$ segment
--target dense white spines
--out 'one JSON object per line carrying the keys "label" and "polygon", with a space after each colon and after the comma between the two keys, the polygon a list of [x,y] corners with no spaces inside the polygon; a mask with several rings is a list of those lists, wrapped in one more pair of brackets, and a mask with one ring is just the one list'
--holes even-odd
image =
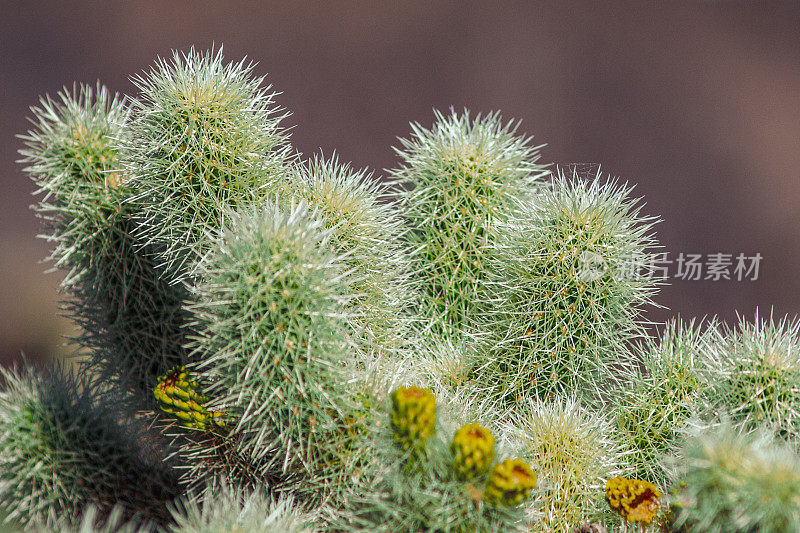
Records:
{"label": "dense white spines", "polygon": [[649,234],[653,220],[639,214],[640,208],[630,196],[630,187],[598,178],[589,182],[560,172],[549,189],[542,190],[528,206],[524,215],[512,221],[506,228],[508,238],[501,241],[490,264],[493,310],[483,316],[483,329],[489,332],[485,350],[474,362],[475,373],[490,393],[511,405],[532,397],[548,398],[558,394],[579,393],[596,400],[612,379],[611,366],[626,364],[626,341],[642,334],[640,308],[649,302],[657,281],[646,276],[652,238]]}
{"label": "dense white spines", "polygon": [[681,432],[690,418],[699,414],[701,395],[704,389],[702,375],[706,371],[705,358],[710,340],[716,333],[717,324],[713,321],[705,326],[691,322],[672,320],[667,323],[659,341],[649,340],[638,346],[637,353],[643,368],[637,368],[625,383],[616,390],[614,399],[615,413],[614,423],[622,441],[629,453],[626,460],[634,467],[631,477],[649,481],[657,485],[662,491],[668,489],[666,476],[661,463],[664,456],[675,449]]}
{"label": "dense white spines", "polygon": [[116,502],[124,506],[124,516],[161,522],[168,516],[167,502],[180,494],[177,478],[161,450],[162,439],[133,416],[128,407],[87,378],[57,368],[41,376],[30,370],[23,374],[0,368],[6,389],[0,394],[0,445],[4,451],[0,458],[0,512],[9,519],[51,530],[65,516],[77,516],[87,504],[95,504],[106,518]]}
{"label": "dense white spines", "polygon": [[765,319],[756,315],[753,323],[741,318],[736,328],[726,328],[716,336],[708,352],[708,369],[703,375],[705,403],[712,412],[727,412],[734,421],[752,428],[763,426],[781,436],[794,439],[800,438],[800,321],[786,317],[779,320],[772,317]]}
{"label": "dense white spines", "polygon": [[183,359],[184,317],[181,305],[186,293],[182,287],[171,286],[160,278],[152,259],[134,238],[136,207],[126,201],[131,193],[127,177],[120,168],[123,150],[120,145],[127,132],[130,113],[125,101],[100,85],[95,89],[83,85],[71,92],[63,90],[56,100],[43,98],[41,107],[33,107],[35,129],[24,136],[26,148],[21,151],[28,172],[45,195],[36,209],[48,226],[47,239],[55,244],[50,258],[57,267],[67,272],[61,287],[68,294],[67,308],[82,329],[77,342],[89,351],[92,370],[139,393],[147,390],[155,377]]}
{"label": "dense white spines", "polygon": [[429,130],[412,123],[413,137],[401,140],[402,148],[396,149],[404,164],[393,173],[405,190],[397,193],[402,213],[410,228],[409,243],[413,250],[413,270],[421,295],[419,312],[424,330],[448,335],[457,334],[482,310],[483,290],[495,241],[499,236],[499,224],[509,219],[526,199],[536,192],[541,177],[545,174],[544,167],[536,164],[539,147],[529,146],[530,138],[515,135],[517,127],[512,123],[503,124],[497,113],[471,119],[467,112],[460,114],[453,111],[446,116],[436,111],[434,126]]}
{"label": "dense white spines", "polygon": [[603,512],[603,488],[606,480],[625,471],[621,446],[609,420],[605,417],[584,407],[573,398],[561,397],[551,402],[531,400],[503,424],[503,431],[512,442],[516,442],[524,458],[528,460],[540,479],[542,488],[537,494],[534,502],[536,520],[533,530],[546,532],[566,531]]}
{"label": "dense white spines", "polygon": [[206,249],[204,245],[207,234],[216,232],[224,223],[225,209],[259,203],[269,194],[268,186],[280,176],[288,155],[287,135],[278,123],[284,116],[273,102],[274,94],[261,78],[252,77],[253,65],[242,62],[223,64],[222,51],[203,53],[192,51],[186,54],[175,53],[171,61],[160,59],[150,72],[137,76],[133,80],[141,92],[126,145],[125,171],[136,193],[133,200],[141,206],[138,233],[144,243],[152,246],[170,281],[184,280],[191,272],[191,266]]}
{"label": "dense white spines", "polygon": [[350,410],[358,407],[354,395],[347,391],[342,366],[351,351],[347,336],[349,289],[356,279],[329,246],[332,230],[325,229],[317,211],[310,211],[302,204],[283,212],[274,202],[227,216],[229,222],[198,269],[203,281],[193,289],[197,302],[191,305],[198,333],[191,346],[199,379],[208,384],[209,408],[226,413],[230,420],[226,443],[233,444],[232,452],[259,462],[259,476],[277,475],[284,479],[299,475],[311,487],[310,479],[332,464],[347,463],[348,420],[356,418]]}
{"label": "dense white spines", "polygon": [[698,427],[688,432],[685,442],[671,462],[672,475],[677,488],[675,527],[688,527],[692,531],[700,531],[712,533],[762,531],[787,532],[800,530],[800,460],[796,449],[776,440],[767,432],[760,430],[753,432],[731,426],[730,421],[723,421],[722,426]]}
{"label": "dense white spines", "polygon": [[404,343],[407,332],[408,313],[414,301],[414,292],[409,285],[409,265],[407,251],[401,239],[406,229],[394,205],[386,202],[389,188],[365,171],[355,171],[347,164],[340,163],[336,155],[328,160],[317,155],[303,164],[298,164],[290,179],[284,182],[285,203],[302,198],[311,208],[317,209],[326,227],[331,229],[330,246],[338,253],[344,255],[345,264],[360,278],[351,289],[355,296],[349,306],[351,313],[351,325],[354,335],[361,339],[359,343],[372,354],[385,354]]}

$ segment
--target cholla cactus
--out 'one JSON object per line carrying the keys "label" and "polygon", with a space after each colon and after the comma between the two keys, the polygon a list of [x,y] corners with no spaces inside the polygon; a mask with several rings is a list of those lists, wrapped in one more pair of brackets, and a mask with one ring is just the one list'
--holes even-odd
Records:
{"label": "cholla cactus", "polygon": [[466,481],[486,472],[494,459],[494,438],[488,430],[478,424],[468,424],[459,429],[455,434],[450,447],[453,454],[453,468],[456,478],[462,481]]}
{"label": "cholla cactus", "polygon": [[169,533],[310,533],[315,530],[313,514],[304,511],[298,507],[290,497],[282,497],[276,500],[269,497],[262,491],[248,492],[240,488],[231,487],[223,482],[207,486],[204,494],[188,499],[179,500],[172,513],[174,524],[169,528]]}
{"label": "cholla cactus", "polygon": [[[310,488],[313,475],[327,463],[341,463],[349,453],[347,420],[356,416],[360,405],[346,388],[341,364],[347,352],[347,293],[352,277],[328,247],[331,231],[323,228],[318,213],[300,205],[285,213],[271,202],[265,206],[227,215],[229,223],[210,246],[211,251],[198,268],[203,281],[193,289],[197,301],[189,307],[197,320],[197,334],[191,346],[196,363],[190,366],[201,383],[207,383],[208,409],[226,412],[234,419],[227,442],[232,452],[262,463],[259,475],[300,476]],[[323,480],[331,490],[335,483]]]}
{"label": "cholla cactus", "polygon": [[585,181],[574,175],[571,181],[561,171],[550,189],[542,192],[530,205],[524,218],[518,218],[509,229],[510,237],[495,254],[491,269],[494,274],[494,298],[499,308],[486,315],[486,329],[492,332],[483,357],[476,362],[476,373],[491,392],[512,404],[534,397],[547,398],[579,390],[591,398],[612,379],[611,364],[622,365],[626,362],[625,341],[642,333],[638,317],[639,308],[650,301],[656,282],[635,268],[638,261],[648,260],[647,249],[653,242],[649,234],[653,219],[641,216],[635,200],[630,199],[630,189],[613,181]]}
{"label": "cholla cactus", "polygon": [[627,462],[633,466],[633,477],[653,482],[662,489],[666,489],[666,474],[661,465],[661,457],[673,450],[677,443],[680,431],[688,419],[699,412],[706,353],[710,340],[716,333],[716,324],[712,322],[704,326],[693,321],[685,322],[673,320],[668,322],[659,341],[648,340],[637,347],[637,355],[643,365],[643,370],[636,369],[623,386],[616,390],[614,423],[624,446],[628,449]]}
{"label": "cholla cactus", "polygon": [[102,512],[94,505],[89,505],[83,513],[76,519],[72,517],[63,517],[60,524],[52,528],[44,527],[34,524],[29,524],[27,529],[44,533],[48,529],[62,533],[150,533],[153,529],[152,524],[124,523],[124,508],[119,506],[114,507],[107,519],[102,518]]}
{"label": "cholla cactus", "polygon": [[731,426],[730,421],[723,421],[722,426],[702,427],[689,431],[683,449],[671,462],[674,481],[678,485],[675,527],[689,527],[691,531],[701,531],[711,533],[763,531],[787,532],[800,530],[800,458],[795,450],[763,431],[749,432]]}
{"label": "cholla cactus", "polygon": [[413,386],[409,387],[401,387],[392,392],[391,396],[392,402],[392,412],[391,419],[395,434],[395,439],[403,450],[412,452],[413,456],[425,455],[425,444],[428,438],[435,432],[436,414],[436,400],[430,390]]}
{"label": "cholla cactus", "polygon": [[[800,320],[741,322],[737,331],[671,321],[659,342],[648,339],[640,313],[659,285],[642,266],[652,264],[652,218],[643,215],[627,184],[558,174],[545,182],[537,148],[496,115],[438,114],[431,130],[412,124],[412,136],[402,141],[394,192],[334,158],[302,161],[292,150],[271,90],[246,62],[223,64],[221,50],[202,53],[190,50],[133,79],[142,94],[138,102],[111,95],[106,88],[75,87],[33,108],[34,128],[24,136],[23,162],[44,198],[36,210],[48,225],[54,264],[66,272],[67,309],[83,329],[77,341],[90,358],[75,374],[1,371],[0,423],[0,518],[49,531],[307,531],[589,531],[621,521],[601,500],[639,530],[658,528],[660,492],[678,487],[674,526],[695,531],[800,531],[800,472],[795,447],[800,429]],[[694,413],[708,424],[729,412],[737,424],[691,434],[679,457],[661,466]],[[780,445],[750,427],[788,439]],[[587,407],[608,409],[614,423]],[[205,494],[192,491],[209,481]]]}
{"label": "cholla cactus", "polygon": [[536,485],[536,476],[528,464],[520,459],[507,459],[502,463],[495,466],[487,479],[485,490],[486,501],[492,506],[511,506],[518,505],[528,498],[531,491]]}
{"label": "cholla cactus", "polygon": [[630,523],[651,523],[661,507],[661,493],[655,485],[645,480],[616,477],[607,481],[606,486],[606,500],[611,508]]}
{"label": "cholla cactus", "polygon": [[371,356],[385,354],[403,344],[407,331],[405,315],[414,301],[414,292],[409,286],[409,267],[406,249],[401,239],[406,230],[395,206],[384,201],[388,196],[388,187],[375,179],[364,171],[354,171],[335,156],[329,159],[314,157],[304,164],[297,165],[289,180],[283,182],[285,196],[288,201],[305,200],[310,207],[318,210],[327,227],[332,229],[330,244],[336,252],[343,255],[346,265],[353,269],[359,279],[351,289],[354,297],[350,304],[352,328],[360,340],[357,345],[365,346]]}
{"label": "cholla cactus", "polygon": [[472,119],[466,111],[462,115],[452,111],[448,116],[435,112],[436,124],[429,130],[412,123],[412,139],[401,139],[402,149],[396,149],[405,164],[394,172],[397,180],[410,190],[398,192],[402,214],[407,218],[410,229],[409,240],[414,249],[412,268],[421,292],[420,314],[426,330],[451,335],[468,325],[475,315],[483,311],[484,287],[495,240],[499,237],[499,225],[517,211],[520,203],[536,192],[540,178],[545,174],[544,167],[536,164],[539,147],[530,147],[529,138],[517,136],[513,122],[503,125],[498,113]]}
{"label": "cholla cactus", "polygon": [[573,399],[558,399],[553,403],[532,401],[516,416],[507,421],[502,432],[519,444],[522,457],[528,460],[541,481],[541,490],[537,489],[537,522],[533,525],[536,531],[567,531],[592,517],[605,507],[602,497],[605,480],[624,473],[620,445],[611,425],[602,415],[587,410]]}
{"label": "cholla cactus", "polygon": [[61,286],[70,296],[68,309],[83,330],[77,341],[91,352],[91,367],[106,379],[112,379],[141,393],[149,390],[155,377],[183,360],[184,314],[180,306],[187,293],[179,287],[171,287],[159,278],[152,260],[133,238],[135,206],[124,202],[131,193],[126,177],[120,169],[121,149],[118,142],[126,135],[130,111],[124,100],[98,84],[96,89],[83,85],[79,88],[59,93],[58,100],[43,99],[40,107],[32,108],[36,128],[25,136],[26,148],[21,153],[28,172],[45,195],[36,210],[48,225],[47,239],[55,244],[50,258],[58,268],[68,271]]}
{"label": "cholla cactus", "polygon": [[287,134],[278,126],[284,116],[273,102],[274,93],[263,85],[263,78],[252,77],[253,65],[242,62],[223,64],[222,50],[201,54],[193,50],[186,54],[175,53],[171,62],[160,59],[152,71],[132,78],[142,93],[135,105],[135,120],[130,124],[125,149],[124,173],[135,193],[131,200],[142,208],[137,234],[143,243],[152,246],[168,280],[174,282],[186,279],[200,255],[206,251],[207,234],[214,234],[224,225],[225,209],[261,203],[270,192],[270,187],[284,171],[282,167],[288,156]]}
{"label": "cholla cactus", "polygon": [[752,428],[761,425],[767,426],[779,435],[796,438],[800,437],[800,322],[785,317],[779,321],[761,319],[756,313],[755,322],[749,323],[742,318],[736,330],[727,329],[714,340],[708,358],[710,367],[705,374],[704,387],[706,391],[705,399],[710,408],[728,412],[733,419]]}
{"label": "cholla cactus", "polygon": [[214,427],[225,427],[225,413],[209,410],[203,405],[208,401],[208,397],[198,393],[199,384],[189,376],[184,367],[175,367],[166,375],[159,377],[158,383],[153,392],[161,410],[178,418],[183,426],[197,429],[204,431],[209,430]]}
{"label": "cholla cactus", "polygon": [[167,503],[181,493],[171,462],[165,460],[165,442],[132,415],[118,397],[104,395],[102,388],[88,380],[85,373],[79,377],[56,368],[44,377],[30,371],[23,374],[1,369],[7,387],[0,395],[0,446],[4,450],[0,460],[0,514],[7,514],[7,520],[35,524],[50,531],[66,516],[77,517],[86,505],[95,504],[106,518],[115,502],[123,506],[126,520],[138,514],[139,518],[164,524],[169,518]]}

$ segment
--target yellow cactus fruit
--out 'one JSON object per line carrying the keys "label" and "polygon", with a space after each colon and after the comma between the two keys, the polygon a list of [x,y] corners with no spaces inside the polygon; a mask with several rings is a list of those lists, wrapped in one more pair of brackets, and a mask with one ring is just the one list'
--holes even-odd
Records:
{"label": "yellow cactus fruit", "polygon": [[494,457],[494,438],[488,430],[477,424],[470,424],[462,427],[455,433],[451,447],[453,455],[453,467],[456,479],[463,481],[467,481],[487,471]]}
{"label": "yellow cactus fruit", "polygon": [[203,406],[208,401],[207,397],[200,394],[197,390],[199,386],[195,380],[191,380],[185,367],[175,367],[166,374],[158,378],[158,383],[154,390],[154,395],[161,410],[178,418],[183,426],[205,431],[214,427],[225,427],[224,412],[210,411]]}
{"label": "yellow cactus fruit", "polygon": [[410,387],[401,387],[392,392],[391,396],[392,402],[392,425],[395,431],[395,438],[404,450],[412,449],[418,452],[424,451],[425,440],[435,432],[436,410],[436,400],[430,389],[424,389],[414,386]]}
{"label": "yellow cactus fruit", "polygon": [[485,497],[487,502],[494,506],[515,506],[527,499],[531,491],[536,485],[536,475],[527,463],[520,459],[506,459],[503,463],[496,465],[492,470],[485,487]]}
{"label": "yellow cactus fruit", "polygon": [[651,523],[660,506],[660,492],[654,484],[643,480],[616,477],[609,480],[606,484],[606,500],[611,508],[618,513],[630,523],[639,522]]}

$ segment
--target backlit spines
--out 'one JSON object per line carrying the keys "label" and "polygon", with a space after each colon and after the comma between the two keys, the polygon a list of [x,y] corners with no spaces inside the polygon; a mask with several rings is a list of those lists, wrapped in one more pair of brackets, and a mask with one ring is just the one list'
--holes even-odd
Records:
{"label": "backlit spines", "polygon": [[50,257],[55,266],[67,273],[61,285],[68,297],[66,307],[81,328],[77,343],[90,352],[90,365],[93,371],[143,395],[149,392],[151,381],[175,364],[183,362],[184,316],[181,306],[186,294],[183,288],[170,286],[160,278],[152,259],[134,238],[136,207],[126,201],[131,193],[127,176],[120,168],[124,150],[121,145],[128,132],[130,109],[126,101],[100,85],[95,88],[83,85],[70,91],[64,90],[54,99],[43,99],[41,106],[33,108],[35,128],[24,137],[26,148],[21,151],[26,169],[45,195],[35,208],[48,227],[44,237],[55,244]]}
{"label": "backlit spines", "polygon": [[503,431],[512,441],[517,443],[523,459],[528,460],[543,487],[537,494],[538,503],[534,527],[535,531],[562,531],[580,524],[595,516],[605,505],[602,498],[605,479],[625,473],[621,447],[609,421],[603,416],[586,408],[572,398],[558,398],[554,401],[530,401],[520,411],[503,424]]}
{"label": "backlit spines", "polygon": [[303,200],[313,209],[317,209],[326,227],[332,230],[330,246],[343,256],[345,264],[352,269],[358,278],[351,290],[353,297],[350,303],[352,334],[361,339],[356,345],[363,345],[370,355],[380,355],[404,345],[408,334],[409,311],[417,298],[409,280],[410,272],[408,252],[402,239],[407,230],[394,204],[387,202],[389,187],[364,170],[359,171],[340,161],[336,155],[325,159],[320,154],[294,166],[294,170],[280,186],[285,203]]}
{"label": "backlit spines", "polygon": [[698,415],[702,408],[703,376],[708,370],[706,363],[707,352],[717,332],[718,324],[713,320],[705,324],[693,321],[672,320],[667,323],[660,339],[643,342],[637,348],[636,353],[644,368],[636,370],[615,392],[614,409],[614,424],[627,451],[626,461],[634,468],[632,476],[655,483],[663,489],[666,485],[666,475],[661,465],[661,459],[677,445],[681,431],[692,416]]}
{"label": "backlit spines", "polygon": [[800,435],[800,321],[786,317],[778,319],[771,316],[767,319],[756,315],[752,323],[741,317],[737,328],[726,328],[718,334],[711,346],[707,357],[708,368],[703,377],[705,403],[710,409],[728,412],[732,419],[751,428],[764,426],[781,436],[797,439]]}
{"label": "backlit spines", "polygon": [[131,199],[141,207],[137,234],[145,244],[151,245],[168,279],[174,282],[186,279],[191,274],[192,266],[206,250],[207,235],[217,233],[224,223],[226,209],[261,203],[270,192],[269,188],[284,172],[283,165],[289,156],[288,136],[279,123],[285,115],[273,102],[275,92],[263,84],[263,77],[253,77],[253,63],[224,63],[221,50],[203,53],[192,50],[185,54],[175,53],[171,60],[159,59],[151,70],[132,79],[141,92],[135,107],[136,118],[130,125],[130,142],[125,143],[126,154],[124,170],[136,195]]}
{"label": "backlit spines", "polygon": [[310,533],[317,530],[313,514],[305,511],[297,505],[291,497],[272,498],[262,489],[250,491],[218,481],[209,484],[201,494],[195,494],[193,498],[180,499],[173,507],[172,512],[174,523],[169,529],[169,533],[216,533],[224,531],[243,533]]}
{"label": "backlit spines", "polygon": [[630,197],[631,187],[599,177],[589,181],[560,172],[549,189],[544,190],[530,203],[524,216],[516,219],[507,227],[507,238],[499,242],[491,267],[493,312],[482,315],[483,329],[489,332],[483,358],[476,363],[478,378],[493,390],[493,394],[511,405],[533,397],[546,398],[581,391],[587,398],[596,400],[613,379],[612,365],[627,366],[626,341],[643,334],[639,308],[649,303],[658,281],[647,273],[652,257],[652,218],[641,215],[637,200]]}
{"label": "backlit spines", "polygon": [[[191,305],[198,333],[191,345],[197,378],[207,385],[208,409],[226,412],[236,421],[228,425],[232,457],[238,454],[257,462],[259,475],[305,480],[301,487],[310,491],[313,477],[329,465],[349,464],[345,456],[350,455],[348,422],[364,404],[346,389],[342,363],[348,355],[346,306],[352,275],[327,245],[332,232],[325,229],[317,213],[300,204],[285,212],[274,202],[228,215],[228,222],[198,269],[204,281],[194,288],[196,302]],[[321,490],[338,490],[333,481]],[[322,478],[329,481],[330,473]]]}
{"label": "backlit spines", "polygon": [[168,519],[167,503],[182,493],[171,461],[166,460],[166,443],[135,416],[123,398],[116,397],[103,390],[102,384],[92,382],[86,374],[77,375],[56,367],[39,376],[32,369],[24,373],[2,369],[5,389],[0,395],[0,417],[3,421],[0,442],[4,451],[0,460],[0,511],[10,519],[52,530],[65,516],[76,517],[88,505],[97,505],[103,517],[108,517],[116,503],[122,506],[125,519],[137,518],[164,525]]}
{"label": "backlit spines", "polygon": [[684,443],[669,463],[675,487],[675,526],[712,533],[735,531],[797,531],[800,527],[800,461],[796,448],[776,439],[762,428],[753,432],[732,426],[729,420],[724,420],[721,425],[696,427],[688,431]]}
{"label": "backlit spines", "polygon": [[497,113],[471,118],[467,112],[459,114],[452,110],[448,115],[436,112],[436,122],[430,130],[412,123],[412,138],[401,140],[402,148],[396,150],[402,159],[402,166],[393,173],[404,190],[397,192],[402,212],[411,230],[408,236],[416,282],[422,295],[419,310],[424,330],[449,335],[470,323],[472,315],[480,311],[485,298],[482,292],[500,224],[512,216],[523,202],[536,192],[541,177],[545,174],[544,167],[537,164],[539,147],[531,147],[529,138],[517,135],[514,123],[503,124]]}

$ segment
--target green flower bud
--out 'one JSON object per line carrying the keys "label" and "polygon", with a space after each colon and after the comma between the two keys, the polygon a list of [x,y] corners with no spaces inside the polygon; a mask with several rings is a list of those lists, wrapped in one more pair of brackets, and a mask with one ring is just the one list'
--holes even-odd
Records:
{"label": "green flower bud", "polygon": [[187,380],[187,373],[183,367],[175,367],[168,373],[158,378],[158,383],[153,392],[161,410],[176,417],[182,421],[182,425],[203,431],[213,429],[214,426],[225,427],[224,414],[220,412],[210,411],[203,406],[209,399],[197,392],[198,384],[195,380]]}
{"label": "green flower bud", "polygon": [[395,430],[395,439],[404,450],[412,449],[418,452],[424,452],[425,440],[435,432],[436,408],[436,400],[430,389],[424,389],[414,386],[410,387],[401,387],[392,392],[391,396],[392,402],[392,425]]}
{"label": "green flower bud", "polygon": [[536,485],[536,475],[527,463],[519,459],[506,459],[504,462],[494,467],[486,483],[485,490],[485,499],[492,506],[515,506],[520,504],[529,496],[530,492]]}
{"label": "green flower bud", "polygon": [[488,430],[477,424],[470,424],[463,427],[456,432],[451,447],[453,455],[453,467],[457,480],[467,481],[487,471],[494,457],[494,438]]}

